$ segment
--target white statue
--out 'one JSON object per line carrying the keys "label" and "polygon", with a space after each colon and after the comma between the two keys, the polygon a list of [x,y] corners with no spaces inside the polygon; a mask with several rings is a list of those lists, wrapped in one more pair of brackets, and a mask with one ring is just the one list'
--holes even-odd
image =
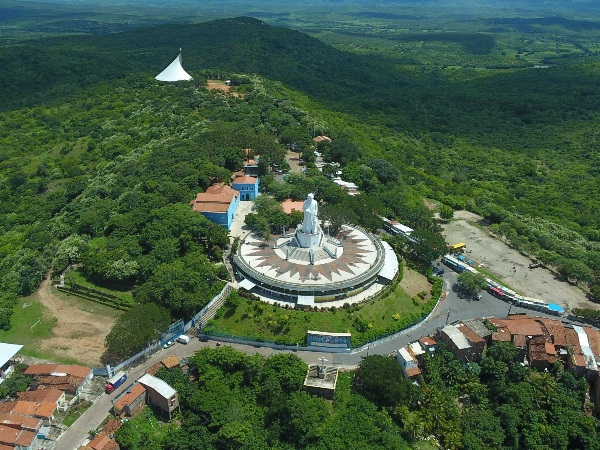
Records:
{"label": "white statue", "polygon": [[313,234],[317,232],[318,222],[317,216],[318,210],[318,203],[314,198],[314,194],[309,193],[303,205],[304,217],[302,225],[302,232],[309,234]]}

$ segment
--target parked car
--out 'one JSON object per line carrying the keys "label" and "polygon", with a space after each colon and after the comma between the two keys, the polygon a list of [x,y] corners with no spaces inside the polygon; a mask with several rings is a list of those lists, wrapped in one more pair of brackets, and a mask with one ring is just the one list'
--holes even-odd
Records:
{"label": "parked car", "polygon": [[175,343],[176,342],[169,340],[171,341],[166,342],[163,346],[164,349],[166,349],[174,345]]}
{"label": "parked car", "polygon": [[186,335],[181,335],[177,338],[177,342],[181,343],[182,344],[188,344],[190,341],[190,337]]}
{"label": "parked car", "polygon": [[207,336],[205,335],[199,335],[199,340],[202,342],[208,342],[209,340]]}

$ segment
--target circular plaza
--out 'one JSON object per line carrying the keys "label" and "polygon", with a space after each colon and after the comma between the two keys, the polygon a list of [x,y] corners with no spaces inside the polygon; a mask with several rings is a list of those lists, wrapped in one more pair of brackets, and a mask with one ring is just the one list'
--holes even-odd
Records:
{"label": "circular plaza", "polygon": [[282,235],[276,235],[265,241],[260,235],[250,232],[241,241],[233,258],[240,287],[267,299],[292,303],[299,307],[310,307],[317,303],[322,305],[343,300],[353,303],[364,299],[367,289],[369,298],[394,280],[398,271],[398,260],[390,246],[361,227],[344,225],[335,236],[326,235],[322,230],[317,217],[318,206],[310,194],[304,205],[304,221],[292,232]]}

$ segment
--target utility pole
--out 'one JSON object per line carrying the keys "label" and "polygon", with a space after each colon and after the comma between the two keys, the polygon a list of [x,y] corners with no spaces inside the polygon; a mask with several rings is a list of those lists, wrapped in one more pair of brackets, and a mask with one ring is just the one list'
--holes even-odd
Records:
{"label": "utility pole", "polygon": [[447,325],[449,321],[450,312],[450,308],[448,306],[447,311],[446,325]]}

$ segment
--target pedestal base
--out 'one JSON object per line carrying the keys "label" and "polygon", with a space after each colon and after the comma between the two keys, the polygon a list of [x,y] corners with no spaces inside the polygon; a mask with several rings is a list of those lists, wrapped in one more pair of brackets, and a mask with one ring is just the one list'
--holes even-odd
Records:
{"label": "pedestal base", "polygon": [[312,248],[317,247],[320,245],[323,235],[321,228],[317,227],[316,233],[305,233],[301,230],[301,226],[299,226],[296,231],[295,236],[297,240],[299,245],[303,248]]}

